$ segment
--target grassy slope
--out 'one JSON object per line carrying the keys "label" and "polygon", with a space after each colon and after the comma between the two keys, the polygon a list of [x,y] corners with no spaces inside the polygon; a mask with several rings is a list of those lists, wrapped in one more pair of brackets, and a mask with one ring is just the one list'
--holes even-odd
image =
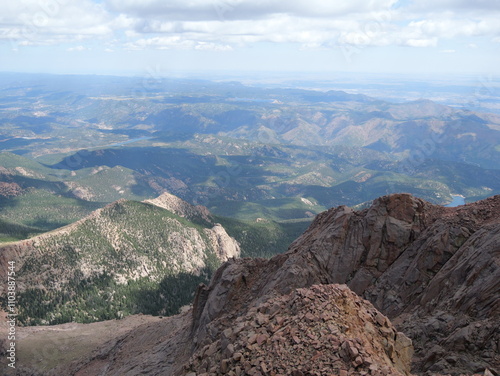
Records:
{"label": "grassy slope", "polygon": [[304,220],[284,222],[278,222],[266,220],[261,222],[238,220],[230,218],[216,216],[216,220],[223,225],[229,235],[233,237],[240,243],[242,252],[241,257],[261,257],[268,258],[280,253],[285,252],[290,244],[306,230],[310,223],[310,220]]}
{"label": "grassy slope", "polygon": [[254,202],[228,201],[221,201],[215,202],[209,208],[212,212],[222,216],[234,218],[247,221],[255,221],[260,218],[274,221],[297,220],[306,220],[327,209],[326,207],[316,204],[314,199],[310,199],[310,205],[307,200],[305,202],[300,198],[282,198],[280,199],[275,199],[261,200]]}

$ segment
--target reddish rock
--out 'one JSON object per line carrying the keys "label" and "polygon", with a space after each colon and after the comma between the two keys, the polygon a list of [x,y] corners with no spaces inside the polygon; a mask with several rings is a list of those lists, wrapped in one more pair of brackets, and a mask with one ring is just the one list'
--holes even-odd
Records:
{"label": "reddish rock", "polygon": [[257,336],[256,341],[259,346],[261,345],[268,340],[269,336],[266,334],[261,334]]}

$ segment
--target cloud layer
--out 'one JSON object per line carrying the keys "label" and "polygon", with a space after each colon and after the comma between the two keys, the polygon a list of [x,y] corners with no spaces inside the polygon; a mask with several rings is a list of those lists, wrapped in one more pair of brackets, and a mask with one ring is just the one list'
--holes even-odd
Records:
{"label": "cloud layer", "polygon": [[351,46],[385,46],[438,47],[441,42],[467,40],[466,45],[475,45],[474,39],[482,39],[494,44],[500,42],[500,8],[498,0],[421,0],[417,1],[377,0],[328,1],[320,0],[252,0],[106,0],[97,2],[90,0],[22,0],[9,2],[2,1],[0,16],[0,43],[11,43],[14,49],[20,46],[68,44],[67,51],[84,51],[89,48],[86,44],[102,43],[102,50],[121,50],[163,49],[228,51],[261,42],[276,43],[294,43],[305,49],[318,49]]}

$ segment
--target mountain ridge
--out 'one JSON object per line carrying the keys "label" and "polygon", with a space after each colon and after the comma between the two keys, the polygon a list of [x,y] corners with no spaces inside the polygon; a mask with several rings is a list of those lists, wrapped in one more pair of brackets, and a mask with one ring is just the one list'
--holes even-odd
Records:
{"label": "mountain ridge", "polygon": [[147,203],[163,208],[172,212],[180,216],[188,219],[193,220],[203,221],[207,223],[213,223],[213,218],[211,214],[207,208],[201,205],[192,205],[178,197],[168,192],[161,193],[161,195],[154,199],[144,200],[143,202]]}
{"label": "mountain ridge", "polygon": [[[355,211],[345,206],[333,208],[317,216],[307,231],[292,244],[287,252],[268,259],[230,259],[216,271],[209,284],[199,286],[191,309],[155,324],[149,324],[110,341],[92,354],[75,361],[71,368],[76,375],[106,370],[108,375],[137,374],[144,372],[154,375],[169,374],[175,375],[226,374],[265,374],[272,372],[299,375],[355,374],[392,375],[410,374],[409,359],[414,346],[412,372],[420,375],[453,374],[499,374],[498,329],[500,286],[500,196],[454,208],[437,206],[407,194],[395,194],[379,198],[367,209]],[[287,355],[290,351],[306,358],[310,356],[319,361],[305,364]],[[156,331],[163,333],[164,337],[153,336],[151,341],[141,342],[141,350],[135,338],[150,335]],[[333,332],[341,342],[330,342]],[[321,354],[328,354],[329,363],[325,363]],[[313,346],[319,353],[307,353]],[[381,347],[376,351],[368,343]],[[358,295],[370,301],[359,300]]]}
{"label": "mountain ridge", "polygon": [[[222,262],[240,255],[240,245],[225,230],[220,224],[204,221],[210,218],[208,210],[194,207],[182,201],[176,201],[179,206],[178,214],[153,204],[121,199],[95,211],[88,216],[74,223],[30,239],[0,246],[0,274],[6,278],[8,261],[15,261],[19,283],[18,293],[23,309],[19,317],[20,323],[29,324],[79,320],[90,321],[146,311],[161,313],[166,309],[171,315],[190,300],[191,288],[209,277],[210,273]],[[183,284],[175,280],[175,276],[186,279],[185,289],[159,301],[147,302],[147,294],[161,294],[158,288],[168,289],[169,284]],[[84,309],[78,309],[79,305],[88,304],[79,300],[86,294],[97,294],[101,313],[93,314],[93,308],[86,314]],[[205,216],[193,222],[186,217],[194,213]],[[127,296],[129,300],[116,297],[118,291]],[[6,291],[2,286],[0,293],[3,297]],[[139,297],[143,289],[145,298]],[[181,303],[177,296],[184,296]],[[169,305],[168,299],[176,302]]]}

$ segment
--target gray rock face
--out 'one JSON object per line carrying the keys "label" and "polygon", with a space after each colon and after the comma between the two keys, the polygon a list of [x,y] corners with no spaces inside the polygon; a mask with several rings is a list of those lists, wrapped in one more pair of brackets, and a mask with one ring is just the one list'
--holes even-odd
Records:
{"label": "gray rock face", "polygon": [[219,224],[215,224],[211,229],[205,229],[205,234],[209,237],[212,247],[215,252],[218,259],[222,261],[226,261],[229,259],[239,257],[241,253],[240,245],[235,239],[229,236],[223,226]]}
{"label": "gray rock face", "polygon": [[182,217],[186,218],[190,220],[200,220],[208,223],[212,223],[212,215],[206,207],[199,205],[196,206],[192,205],[178,197],[167,192],[165,192],[158,197],[154,199],[146,200],[144,202],[163,208],[172,212]]}

